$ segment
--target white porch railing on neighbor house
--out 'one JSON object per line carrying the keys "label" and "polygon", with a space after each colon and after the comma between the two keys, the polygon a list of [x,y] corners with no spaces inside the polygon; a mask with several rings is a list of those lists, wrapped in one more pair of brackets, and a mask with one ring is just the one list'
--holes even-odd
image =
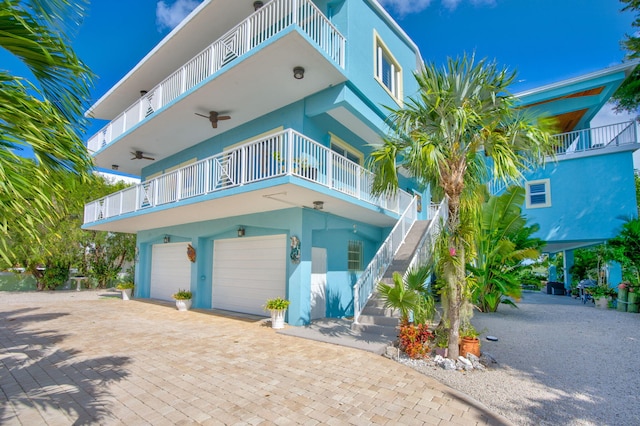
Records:
{"label": "white porch railing on neighbor house", "polygon": [[389,266],[392,262],[395,255],[405,239],[414,222],[417,220],[417,197],[414,198],[404,211],[402,215],[367,267],[362,273],[353,288],[354,323],[358,323],[359,317],[368,300],[373,293],[378,282],[382,277]]}
{"label": "white porch railing on neighbor house", "polygon": [[569,154],[577,152],[582,152],[629,144],[637,143],[636,126],[634,121],[575,131],[553,136],[558,142],[558,146],[555,151],[557,155]]}
{"label": "white porch railing on neighbor house", "polygon": [[259,9],[242,22],[232,29],[147,93],[88,140],[87,147],[90,152],[96,152],[161,108],[180,96],[219,70],[228,63],[253,49],[293,25],[297,26],[313,40],[323,52],[343,69],[345,62],[345,39],[315,5],[309,0],[272,0]]}
{"label": "white porch railing on neighbor house", "polygon": [[400,214],[411,201],[411,196],[402,190],[394,198],[373,196],[370,192],[374,174],[318,143],[291,129],[287,129],[223,152],[115,193],[85,205],[84,220],[85,224],[190,198],[236,187],[285,175],[294,175],[391,211]]}

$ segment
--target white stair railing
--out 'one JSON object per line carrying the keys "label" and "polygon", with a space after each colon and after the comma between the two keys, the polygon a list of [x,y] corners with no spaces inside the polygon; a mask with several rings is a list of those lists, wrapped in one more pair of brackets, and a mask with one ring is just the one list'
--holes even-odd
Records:
{"label": "white stair railing", "polygon": [[354,286],[353,291],[354,323],[357,324],[362,310],[373,293],[377,283],[382,277],[389,266],[398,250],[404,241],[412,225],[417,219],[417,197],[414,197],[409,205],[404,211],[402,215],[367,267],[362,273]]}
{"label": "white stair railing", "polygon": [[429,215],[430,222],[425,233],[418,244],[414,255],[405,273],[405,276],[412,268],[425,265],[429,265],[432,261],[434,256],[434,250],[437,239],[444,226],[448,215],[448,204],[446,198],[439,204],[431,204]]}

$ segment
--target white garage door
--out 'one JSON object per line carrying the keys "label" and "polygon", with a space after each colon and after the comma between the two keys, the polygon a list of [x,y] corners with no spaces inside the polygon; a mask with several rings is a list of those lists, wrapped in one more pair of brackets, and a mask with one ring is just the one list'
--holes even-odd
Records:
{"label": "white garage door", "polygon": [[212,304],[213,308],[262,315],[266,315],[263,307],[267,299],[279,296],[286,297],[286,264],[287,252],[286,235],[218,240],[214,241]]}
{"label": "white garage door", "polygon": [[179,289],[190,289],[191,273],[191,263],[188,259],[187,254],[187,249],[188,243],[169,243],[167,244],[156,244],[152,246],[150,297],[163,300],[172,300],[171,296]]}

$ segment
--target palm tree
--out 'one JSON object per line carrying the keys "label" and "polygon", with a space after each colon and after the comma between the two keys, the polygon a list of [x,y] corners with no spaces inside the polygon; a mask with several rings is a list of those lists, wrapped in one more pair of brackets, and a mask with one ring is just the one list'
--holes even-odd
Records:
{"label": "palm tree", "polygon": [[[2,187],[0,194],[0,216],[4,219],[0,224],[0,256],[9,261],[10,254],[7,243],[8,223],[22,231],[30,232],[37,238],[36,226],[52,216],[52,200],[64,200],[64,188],[51,177],[61,170],[86,175],[92,166],[80,135],[84,128],[82,113],[89,95],[89,87],[92,75],[71,49],[66,33],[73,26],[77,26],[82,18],[83,5],[67,0],[0,0],[0,45],[24,64],[36,80],[32,82],[0,69],[0,180]],[[24,157],[33,151],[33,160]]]}
{"label": "palm tree", "polygon": [[468,250],[472,250],[474,237],[473,226],[480,204],[478,188],[491,176],[506,183],[521,176],[522,170],[542,163],[546,155],[553,153],[550,135],[547,131],[531,124],[522,111],[515,108],[515,99],[506,91],[516,75],[505,68],[499,69],[495,62],[465,57],[448,60],[446,65],[440,68],[434,64],[427,64],[415,75],[419,88],[418,93],[408,99],[403,108],[390,111],[389,122],[394,131],[371,155],[371,166],[375,173],[374,189],[377,193],[394,192],[398,189],[397,161],[421,182],[429,185],[434,197],[446,197],[448,201],[448,215],[444,230],[448,251],[441,256],[439,269],[443,275],[446,319],[449,330],[449,357],[457,358],[461,308],[469,296],[465,272]]}

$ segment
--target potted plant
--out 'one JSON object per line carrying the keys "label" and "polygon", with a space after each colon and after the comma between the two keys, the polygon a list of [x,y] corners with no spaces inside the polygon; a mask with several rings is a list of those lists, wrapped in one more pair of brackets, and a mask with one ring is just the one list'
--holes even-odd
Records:
{"label": "potted plant", "polygon": [[117,291],[121,291],[122,299],[123,300],[130,300],[132,297],[132,292],[134,287],[134,283],[132,282],[122,282],[124,283],[119,283],[116,287]]}
{"label": "potted plant", "polygon": [[480,341],[478,337],[479,333],[471,323],[466,322],[460,327],[459,334],[460,335],[459,352],[460,356],[466,357],[468,352],[478,357],[480,356]]}
{"label": "potted plant", "polygon": [[607,286],[599,285],[594,287],[588,289],[588,290],[592,297],[597,308],[607,309],[608,305],[608,302],[610,294],[610,290]]}
{"label": "potted plant", "polygon": [[434,350],[435,354],[446,358],[448,355],[448,331],[445,327],[440,327],[435,329],[433,334],[434,338],[433,339],[433,343],[435,347]]}
{"label": "potted plant", "polygon": [[271,320],[272,328],[276,329],[280,329],[284,328],[284,318],[285,312],[291,302],[281,297],[275,297],[277,298],[267,299],[264,309],[270,312],[271,316]]}
{"label": "potted plant", "polygon": [[191,291],[179,289],[176,293],[171,296],[176,302],[176,308],[180,311],[186,311],[190,309],[192,304],[192,293]]}

